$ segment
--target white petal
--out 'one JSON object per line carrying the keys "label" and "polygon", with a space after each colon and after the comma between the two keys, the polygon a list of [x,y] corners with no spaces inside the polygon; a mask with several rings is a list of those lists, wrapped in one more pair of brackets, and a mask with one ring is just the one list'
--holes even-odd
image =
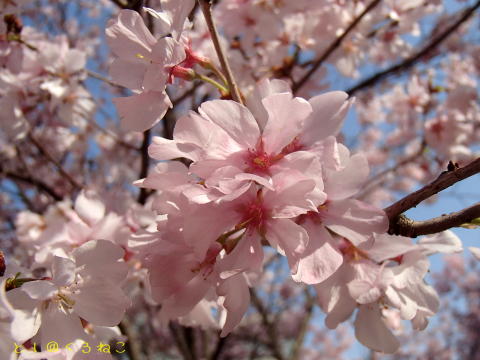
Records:
{"label": "white petal", "polygon": [[463,251],[462,243],[458,236],[451,231],[447,230],[436,234],[426,236],[421,238],[417,243],[423,248],[425,253],[427,256],[435,253],[439,253],[450,254],[459,252]]}
{"label": "white petal", "polygon": [[373,350],[390,354],[395,352],[399,346],[399,342],[383,322],[378,304],[374,304],[370,305],[361,305],[354,324],[355,328],[355,335],[359,342]]}

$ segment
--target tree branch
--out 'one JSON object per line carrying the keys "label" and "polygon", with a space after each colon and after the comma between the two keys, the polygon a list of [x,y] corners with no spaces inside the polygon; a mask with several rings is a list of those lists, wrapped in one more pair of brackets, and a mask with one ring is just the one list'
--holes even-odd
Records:
{"label": "tree branch", "polygon": [[119,326],[121,332],[128,338],[127,344],[127,348],[128,354],[131,360],[143,360],[144,357],[139,340],[136,335],[132,328],[132,325],[125,315]]}
{"label": "tree branch", "polygon": [[422,235],[432,234],[444,231],[453,227],[458,227],[475,219],[480,217],[480,203],[477,204],[462,210],[424,221],[414,221],[403,215],[398,216],[395,222],[390,226],[389,233],[393,235],[399,235],[411,237],[416,237]]}
{"label": "tree branch", "polygon": [[[390,221],[389,233],[397,235],[415,233],[418,235],[433,233],[448,229],[445,224],[454,224],[449,227],[456,226],[474,219],[480,216],[475,216],[477,210],[475,206],[456,213],[425,221],[419,222],[415,222],[400,214],[416,206],[423,201],[458,182],[474,175],[480,172],[480,157],[462,168],[454,168],[444,172],[434,181],[420,189],[408,195],[386,208],[384,210]],[[434,229],[443,229],[438,231]]]}
{"label": "tree branch", "polygon": [[211,0],[198,0],[205,18],[218,57],[227,81],[227,82],[232,99],[243,105],[243,102],[241,94],[232,72],[220,42],[218,33],[215,25],[213,19],[211,11]]}
{"label": "tree branch", "polygon": [[306,301],[305,304],[305,315],[302,320],[298,334],[293,345],[290,357],[290,360],[296,360],[300,359],[301,351],[308,328],[313,314],[315,299],[315,297],[310,294],[307,287],[305,290]]}
{"label": "tree branch", "polygon": [[292,89],[293,93],[297,92],[308,80],[312,75],[330,56],[341,44],[350,32],[359,24],[363,17],[369,13],[373,9],[382,1],[380,0],[373,0],[364,10],[360,15],[356,17],[350,25],[345,29],[343,33],[332,42],[324,52],[313,64],[310,70],[297,82],[292,85]]}
{"label": "tree branch", "polygon": [[[143,133],[143,139],[140,151],[141,151],[141,166],[139,176],[140,180],[144,178],[148,175],[148,171],[150,160],[148,153],[148,148],[150,144],[151,132],[150,128]],[[148,189],[142,187],[138,196],[137,201],[140,204],[145,204],[148,197],[149,193]]]}
{"label": "tree branch", "polygon": [[260,314],[268,336],[269,338],[269,345],[272,352],[276,359],[283,360],[284,358],[280,345],[278,341],[278,336],[275,325],[270,320],[268,316],[268,312],[260,298],[257,295],[254,289],[252,287],[250,290],[250,294],[252,302],[255,307]]}
{"label": "tree branch", "polygon": [[[141,165],[140,169],[139,178],[142,179],[148,175],[148,171],[150,163],[150,158],[148,152],[148,148],[150,144],[151,140],[151,129],[149,129],[145,131],[144,130],[142,144],[140,149],[141,155]],[[138,204],[144,205],[148,197],[151,193],[148,189],[141,187],[137,200]],[[147,13],[147,28],[153,35],[154,31],[154,24],[153,19],[151,15]],[[149,7],[151,2],[147,0],[146,6]],[[143,0],[138,2],[142,5]],[[136,11],[140,12],[138,8]]]}
{"label": "tree branch", "polygon": [[471,17],[480,6],[480,0],[478,0],[474,5],[464,10],[462,14],[457,21],[456,21],[450,26],[438,35],[436,37],[433,33],[436,29],[433,30],[431,35],[428,38],[434,39],[430,42],[417,53],[399,63],[377,73],[363,80],[359,83],[346,91],[350,96],[362,89],[371,87],[375,85],[388,77],[408,70],[416,64],[416,62],[428,54],[445,40],[465,22]]}
{"label": "tree branch", "polygon": [[226,337],[220,337],[212,354],[210,357],[210,360],[219,360],[221,355],[222,351],[226,344],[228,339],[228,336],[224,336]]}

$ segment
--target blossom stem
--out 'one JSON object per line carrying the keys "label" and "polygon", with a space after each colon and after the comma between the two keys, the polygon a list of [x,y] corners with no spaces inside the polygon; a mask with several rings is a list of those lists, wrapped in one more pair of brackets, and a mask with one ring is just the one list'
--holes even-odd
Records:
{"label": "blossom stem", "polygon": [[223,86],[223,85],[212,79],[204,75],[196,73],[195,78],[201,80],[214,86],[219,90],[222,96],[225,96],[229,94],[229,90]]}
{"label": "blossom stem", "polygon": [[198,0],[207,23],[217,55],[219,59],[223,71],[225,75],[230,92],[230,94],[234,100],[242,104],[243,102],[241,94],[230,67],[225,54],[220,43],[219,36],[215,25],[213,19],[211,9],[211,0]]}

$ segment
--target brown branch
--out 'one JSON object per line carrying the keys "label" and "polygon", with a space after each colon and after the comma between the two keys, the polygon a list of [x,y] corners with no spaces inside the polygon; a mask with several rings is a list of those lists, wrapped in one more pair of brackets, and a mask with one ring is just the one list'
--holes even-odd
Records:
{"label": "brown branch", "polygon": [[212,354],[210,357],[210,360],[216,360],[220,359],[220,356],[227,342],[228,338],[228,336],[224,336],[226,337],[220,337]]}
{"label": "brown branch", "polygon": [[243,102],[241,94],[232,72],[228,62],[225,54],[222,48],[217,30],[213,20],[211,9],[211,5],[212,5],[210,0],[198,0],[207,23],[215,49],[223,71],[224,72],[232,99],[242,104]]}
{"label": "brown branch", "polygon": [[278,339],[278,335],[276,329],[276,327],[274,323],[270,321],[268,312],[264,305],[262,301],[257,295],[254,289],[250,289],[250,294],[252,302],[255,307],[260,314],[262,319],[262,322],[265,327],[267,334],[269,338],[269,346],[272,352],[274,357],[279,360],[283,360],[284,358]]}
{"label": "brown branch", "polygon": [[349,26],[345,29],[343,33],[332,42],[324,52],[313,64],[312,68],[297,82],[292,85],[292,90],[295,94],[308,80],[313,74],[330,56],[341,44],[350,32],[359,24],[363,17],[364,17],[382,1],[380,0],[373,0],[364,10],[364,11],[355,18]]}
{"label": "brown branch", "polygon": [[[428,228],[430,232],[435,228],[442,228],[439,223],[447,223],[456,224],[455,221],[467,218],[474,215],[476,210],[469,208],[448,216],[432,219],[425,222],[414,222],[404,216],[400,216],[402,213],[416,206],[423,201],[460,181],[472,176],[480,172],[480,157],[462,168],[455,168],[443,172],[437,179],[418,190],[408,195],[386,208],[384,210],[390,221],[389,233],[395,234],[399,234],[398,227],[402,228],[402,233],[405,234],[416,231],[412,228],[417,227],[422,230],[424,235]],[[408,230],[409,226],[413,230]],[[448,229],[447,227],[440,231]],[[462,224],[452,225],[457,226]],[[430,233],[439,232],[435,231]],[[462,223],[468,222],[468,220]]]}
{"label": "brown branch", "polygon": [[471,17],[480,6],[480,0],[478,0],[474,5],[465,9],[459,19],[441,33],[435,36],[434,33],[438,31],[435,27],[432,33],[428,38],[433,39],[417,53],[399,63],[377,73],[363,80],[359,83],[346,91],[350,96],[362,89],[371,87],[382,81],[388,77],[397,74],[407,71],[417,63],[417,61],[427,55],[445,40],[465,22]]}
{"label": "brown branch", "polygon": [[422,235],[432,234],[444,231],[453,227],[458,227],[480,217],[480,203],[477,204],[457,212],[447,214],[425,221],[415,221],[410,219],[404,215],[397,216],[395,223],[389,228],[389,233],[393,235],[400,235],[410,237],[416,237]]}

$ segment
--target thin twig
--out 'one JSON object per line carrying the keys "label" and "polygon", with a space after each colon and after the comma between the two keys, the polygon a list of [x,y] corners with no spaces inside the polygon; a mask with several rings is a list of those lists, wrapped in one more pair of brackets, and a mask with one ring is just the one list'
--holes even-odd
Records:
{"label": "thin twig", "polygon": [[395,235],[400,235],[410,237],[416,237],[422,235],[432,234],[444,231],[453,227],[457,227],[471,222],[475,219],[480,218],[480,203],[477,204],[462,210],[448,214],[443,215],[426,221],[414,221],[403,215],[398,217],[393,226],[390,226],[389,233]]}
{"label": "thin twig", "polygon": [[292,90],[295,94],[308,80],[312,75],[330,56],[341,44],[347,36],[359,23],[362,19],[364,17],[382,1],[380,0],[373,0],[364,10],[361,14],[355,18],[352,22],[344,31],[340,36],[335,39],[313,64],[310,70],[297,82],[292,85]]}
{"label": "thin twig", "polygon": [[437,31],[436,27],[428,38],[434,39],[431,41],[417,53],[399,63],[377,73],[363,80],[359,83],[346,91],[350,96],[362,89],[372,87],[386,78],[390,76],[404,72],[408,70],[416,64],[416,62],[431,52],[445,40],[465,22],[471,17],[480,6],[480,0],[472,6],[463,11],[462,16],[444,31],[436,36],[432,33]]}
{"label": "thin twig", "polygon": [[62,176],[65,177],[76,190],[80,190],[84,187],[72,177],[63,167],[38,141],[31,133],[29,135],[28,133],[28,138],[35,146],[44,157],[55,166]]}
{"label": "thin twig", "polygon": [[125,88],[125,87],[117,83],[98,73],[91,70],[85,69],[85,72],[88,76],[93,78],[104,82],[112,86],[121,88]]}
{"label": "thin twig", "polygon": [[222,48],[217,30],[213,20],[211,9],[211,0],[198,0],[207,23],[215,49],[223,71],[225,75],[227,82],[229,88],[230,94],[234,100],[242,104],[243,102],[241,94],[230,67],[225,54]]}
{"label": "thin twig", "polygon": [[366,181],[366,185],[356,197],[358,198],[362,198],[369,194],[373,189],[379,186],[385,182],[384,177],[390,173],[394,172],[406,165],[411,163],[421,156],[425,150],[426,146],[426,142],[422,142],[422,144],[417,152],[411,155],[404,158],[398,162],[396,164],[373,175],[371,179]]}

